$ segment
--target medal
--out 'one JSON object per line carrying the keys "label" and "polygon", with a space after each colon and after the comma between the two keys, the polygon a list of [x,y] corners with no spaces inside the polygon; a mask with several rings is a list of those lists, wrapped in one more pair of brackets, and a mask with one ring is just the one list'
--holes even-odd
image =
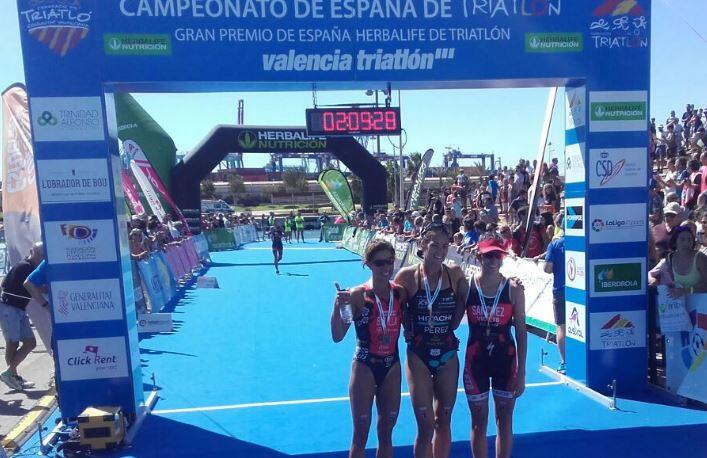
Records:
{"label": "medal", "polygon": [[370,285],[374,295],[375,300],[379,314],[379,322],[381,326],[383,334],[383,342],[387,347],[390,343],[390,339],[388,327],[389,323],[392,313],[393,304],[394,300],[394,293],[393,288],[389,283],[389,292],[388,311],[387,315],[385,314],[380,300],[377,295],[373,289],[372,280]]}
{"label": "medal", "polygon": [[494,315],[500,299],[501,294],[505,286],[507,280],[505,279],[499,283],[499,286],[496,294],[490,311],[489,310],[486,304],[486,299],[480,286],[478,280],[476,276],[474,276],[473,279],[479,295],[481,305],[481,309],[485,320],[486,320],[486,333],[487,339],[491,334],[491,319]]}
{"label": "medal", "polygon": [[421,265],[421,269],[423,274],[423,283],[425,290],[427,301],[427,305],[429,316],[428,326],[434,327],[433,318],[433,304],[437,298],[440,292],[442,284],[442,273],[440,270],[440,275],[435,291],[431,296],[429,284],[426,274],[424,270],[424,265]]}

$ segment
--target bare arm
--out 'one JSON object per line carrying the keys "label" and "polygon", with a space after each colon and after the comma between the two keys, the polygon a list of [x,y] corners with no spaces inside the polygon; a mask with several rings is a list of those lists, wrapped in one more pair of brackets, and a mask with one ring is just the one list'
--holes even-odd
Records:
{"label": "bare arm", "polygon": [[40,305],[47,306],[47,301],[44,297],[42,288],[33,284],[33,283],[26,279],[23,285],[33,299],[37,301]]}
{"label": "bare arm", "polygon": [[518,286],[516,282],[511,279],[511,292],[513,304],[513,312],[514,316],[513,320],[517,345],[518,371],[516,386],[516,397],[519,397],[525,389],[526,360],[527,356],[527,335],[525,309],[525,301],[523,288]]}
{"label": "bare arm", "polygon": [[402,325],[405,339],[408,340],[412,327],[412,317],[409,311],[408,301],[415,293],[417,288],[414,279],[414,267],[408,267],[400,270],[393,281],[404,290],[403,315]]}
{"label": "bare arm", "polygon": [[696,255],[697,257],[697,267],[700,274],[700,282],[694,287],[693,292],[696,293],[703,293],[707,292],[707,256],[703,253],[698,251]]}
{"label": "bare arm", "polygon": [[459,266],[455,266],[450,269],[452,276],[452,280],[456,282],[456,287],[454,288],[456,292],[456,306],[451,325],[453,330],[456,330],[459,326],[464,316],[466,308],[466,302],[469,291],[469,284],[465,275]]}
{"label": "bare arm", "polygon": [[334,301],[330,322],[332,340],[336,343],[340,342],[345,336],[351,324],[349,323],[344,323],[340,315],[342,306],[347,300],[351,302],[354,319],[360,312],[363,302],[363,293],[362,289],[357,287],[352,289],[351,291],[338,291]]}
{"label": "bare arm", "polygon": [[553,263],[549,261],[545,261],[544,266],[543,264],[543,269],[545,273],[552,274],[553,272]]}

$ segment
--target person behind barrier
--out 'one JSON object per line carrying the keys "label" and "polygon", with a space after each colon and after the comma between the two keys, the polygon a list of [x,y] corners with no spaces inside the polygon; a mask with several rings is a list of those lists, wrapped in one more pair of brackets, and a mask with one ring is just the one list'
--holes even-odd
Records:
{"label": "person behind barrier", "polygon": [[294,224],[294,220],[291,220],[289,216],[286,216],[283,223],[283,235],[284,241],[288,242],[286,243],[291,243],[291,234],[294,229],[294,226],[291,226],[291,223]]}
{"label": "person behind barrier", "polygon": [[2,294],[0,298],[0,325],[6,345],[5,360],[8,368],[0,374],[0,380],[13,390],[23,390],[35,386],[25,380],[18,374],[18,367],[36,346],[36,342],[26,310],[30,297],[29,293],[24,286],[24,282],[44,257],[44,250],[41,242],[37,242],[32,246],[29,256],[12,267],[5,277],[2,282]]}
{"label": "person behind barrier", "polygon": [[463,316],[463,298],[458,291],[466,282],[460,266],[448,266],[443,263],[448,253],[451,238],[443,224],[434,223],[423,230],[419,244],[422,263],[400,269],[394,282],[403,286],[409,299],[406,308],[407,312],[406,339],[408,343],[406,370],[418,431],[414,446],[414,457],[448,457],[451,445],[451,416],[457,393],[459,362],[457,355],[459,342],[454,333]]}
{"label": "person behind barrier", "polygon": [[272,241],[272,250],[274,259],[274,263],[276,274],[279,274],[279,263],[282,259],[284,249],[282,240],[286,235],[279,226],[273,226],[269,232],[269,236]]}
{"label": "person behind barrier", "polygon": [[325,210],[318,218],[318,221],[320,225],[320,233],[319,242],[322,242],[324,239],[324,234],[327,227],[329,226],[330,222],[330,218],[327,214]]}
{"label": "person behind barrier", "polygon": [[649,273],[649,283],[668,285],[668,294],[672,297],[680,297],[690,294],[707,292],[707,255],[700,251],[695,239],[695,235],[689,226],[678,226],[672,232],[669,245],[670,253],[653,269]]}
{"label": "person behind barrier", "polygon": [[[515,401],[525,391],[525,378],[527,343],[523,287],[515,280],[504,277],[499,270],[506,252],[500,241],[492,237],[480,242],[478,246],[478,257],[481,267],[481,272],[472,276],[468,285],[461,290],[466,294],[466,312],[469,325],[469,338],[467,344],[463,377],[464,387],[472,417],[471,440],[471,449],[474,457],[487,457],[488,400],[490,391],[493,390],[496,418],[496,457],[510,457],[513,439],[512,420]],[[514,329],[517,346],[511,333],[511,325]]]}
{"label": "person behind barrier", "polygon": [[292,238],[295,238],[297,241],[296,226],[296,221],[294,213],[294,211],[290,211],[290,213],[287,217],[287,225],[289,228],[289,234],[286,234],[288,238],[289,243],[292,243]]}
{"label": "person behind barrier", "polygon": [[378,414],[377,426],[378,440],[377,457],[393,457],[392,432],[397,420],[400,404],[401,372],[398,345],[406,295],[405,290],[389,280],[394,270],[395,249],[390,243],[382,240],[374,240],[367,247],[363,257],[364,263],[372,272],[370,281],[347,291],[337,291],[330,322],[333,341],[338,343],[344,338],[353,320],[357,342],[350,378],[349,391],[353,421],[353,436],[349,456],[356,458],[365,456],[365,449],[371,423],[372,405],[375,398]]}
{"label": "person behind barrier", "polygon": [[305,243],[304,236],[304,222],[305,224],[304,218],[302,215],[301,210],[297,210],[297,216],[294,217],[296,232],[296,241],[299,242],[301,238],[302,243]]}

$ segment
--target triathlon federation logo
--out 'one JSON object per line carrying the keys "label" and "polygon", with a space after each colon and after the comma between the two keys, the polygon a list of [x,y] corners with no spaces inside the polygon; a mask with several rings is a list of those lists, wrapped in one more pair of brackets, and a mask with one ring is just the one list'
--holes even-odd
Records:
{"label": "triathlon federation logo", "polygon": [[249,131],[244,131],[238,134],[238,142],[241,147],[246,150],[252,149],[252,148],[256,147],[258,141],[257,136],[253,132]]}
{"label": "triathlon federation logo", "polygon": [[62,224],[61,229],[62,234],[69,239],[73,240],[77,240],[85,244],[88,244],[94,241],[97,235],[98,229],[93,229],[87,226],[82,225]]}
{"label": "triathlon federation logo", "polygon": [[602,330],[616,329],[629,328],[635,328],[635,326],[630,320],[623,318],[620,313],[614,316],[602,326]]}
{"label": "triathlon federation logo", "polygon": [[63,57],[80,43],[88,35],[93,12],[82,8],[82,0],[29,0],[29,8],[20,11],[20,15],[24,22],[25,30],[59,56]]}
{"label": "triathlon federation logo", "polygon": [[593,10],[593,16],[599,18],[590,24],[590,34],[596,49],[605,48],[609,49],[622,48],[648,48],[648,16],[645,9],[638,0],[606,0]]}

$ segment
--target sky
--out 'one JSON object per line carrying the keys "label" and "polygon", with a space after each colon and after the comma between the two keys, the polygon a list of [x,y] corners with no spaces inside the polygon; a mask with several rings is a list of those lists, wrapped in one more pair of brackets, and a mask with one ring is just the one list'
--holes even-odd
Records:
{"label": "sky", "polygon": [[[421,91],[403,91],[401,98],[402,122],[407,134],[403,153],[422,152],[432,147],[436,152],[432,165],[441,165],[442,155],[448,147],[458,148],[465,153],[494,153],[503,165],[513,165],[521,158],[532,159],[536,156],[544,119],[548,88],[534,89],[496,89]],[[687,102],[700,107],[707,107],[707,24],[703,19],[707,11],[707,0],[653,0],[651,91],[651,116],[662,122],[672,109],[681,112]],[[304,125],[304,109],[312,107],[312,92],[289,93],[140,94],[135,97],[153,117],[173,138],[180,152],[187,152],[200,142],[216,124],[236,124],[238,99],[245,100],[245,125]],[[16,82],[24,82],[24,77],[15,0],[2,0],[5,7],[0,18],[0,91]],[[548,157],[562,157],[564,145],[564,98],[561,90],[558,96],[549,140],[552,144]],[[318,92],[318,105],[371,102],[372,98],[361,91],[351,92]],[[398,137],[385,138],[381,138],[381,150],[388,153],[397,153]],[[252,155],[245,156],[246,167],[261,167],[268,160],[267,155]],[[461,166],[472,166],[477,160],[461,160]],[[369,150],[375,149],[375,140],[368,144]],[[394,90],[394,105],[398,92]]]}

